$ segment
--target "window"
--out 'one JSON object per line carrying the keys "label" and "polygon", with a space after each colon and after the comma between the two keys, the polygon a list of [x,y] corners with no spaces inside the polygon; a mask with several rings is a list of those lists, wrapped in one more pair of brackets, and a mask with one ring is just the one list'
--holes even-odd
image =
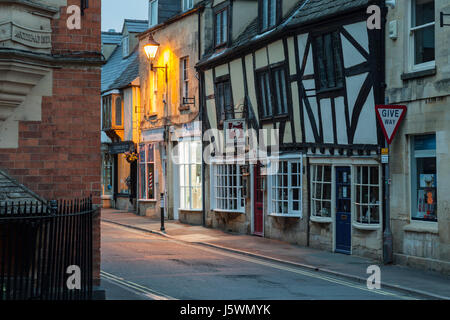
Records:
{"label": "window", "polygon": [[312,216],[323,217],[331,217],[332,184],[332,167],[325,165],[311,165],[311,194]]}
{"label": "window", "polygon": [[355,189],[355,198],[356,222],[364,224],[380,224],[380,212],[381,208],[380,201],[380,171],[378,166],[355,166],[356,174],[356,179],[354,183]]}
{"label": "window", "polygon": [[286,81],[286,73],[284,67],[276,67],[257,72],[257,84],[261,113],[263,118],[271,117],[274,115],[283,115],[287,114],[288,96]]}
{"label": "window", "polygon": [[153,0],[155,1],[150,1],[149,6],[149,28],[158,24],[158,0]]}
{"label": "window", "polygon": [[113,96],[110,95],[102,97],[102,130],[106,130],[110,129],[112,125],[111,120],[111,113],[112,97]]}
{"label": "window", "polygon": [[215,46],[217,47],[225,44],[228,40],[228,7],[226,7],[215,13]]}
{"label": "window", "polygon": [[231,85],[230,80],[226,80],[222,81],[216,83],[215,88],[216,105],[217,113],[218,123],[223,122],[223,120],[234,119],[234,107],[232,102]]}
{"label": "window", "polygon": [[435,5],[434,0],[411,0],[410,37],[410,65],[411,69],[420,69],[434,66],[435,54]]}
{"label": "window", "polygon": [[412,163],[411,167],[412,183],[412,197],[413,201],[412,206],[412,220],[417,220],[437,222],[437,174],[436,151],[436,138],[434,134],[430,135],[418,136],[412,137]]}
{"label": "window", "polygon": [[318,87],[322,90],[338,89],[343,87],[344,78],[341,53],[340,36],[338,32],[334,32],[316,36],[313,41],[313,48],[316,61],[316,68],[317,70],[316,75],[318,78]]}
{"label": "window", "polygon": [[122,126],[122,116],[123,110],[122,105],[122,101],[121,97],[116,97],[115,102],[115,126]]}
{"label": "window", "polygon": [[298,159],[280,160],[276,162],[271,162],[272,167],[275,163],[277,167],[277,172],[270,177],[269,197],[270,201],[270,214],[273,215],[288,216],[301,217],[302,211],[302,159]]}
{"label": "window", "polygon": [[155,190],[155,144],[141,144],[139,151],[139,198],[145,200],[145,199],[154,200],[156,199]]}
{"label": "window", "polygon": [[202,208],[202,195],[201,191],[202,177],[202,158],[201,154],[202,150],[202,145],[200,140],[196,141],[182,141],[178,143],[179,161],[180,200],[180,209],[185,209],[189,210],[194,209],[198,210]]}
{"label": "window", "polygon": [[273,27],[277,24],[278,17],[277,8],[277,0],[261,0],[259,1],[260,19],[260,31],[264,31]]}
{"label": "window", "polygon": [[128,35],[126,36],[122,39],[123,58],[127,57],[129,54],[129,37]]}
{"label": "window", "polygon": [[192,9],[193,5],[193,0],[182,0],[182,10],[184,11],[188,11],[186,10]]}
{"label": "window", "polygon": [[112,194],[113,190],[112,191],[113,183],[112,169],[113,167],[113,160],[110,154],[106,153],[103,153],[103,160],[102,181],[103,193],[104,195],[108,195]]}
{"label": "window", "polygon": [[242,179],[240,171],[240,166],[235,164],[217,164],[213,166],[214,173],[214,187],[215,205],[215,209],[229,211],[233,211],[244,212],[244,199],[242,195]]}
{"label": "window", "polygon": [[189,67],[189,58],[187,57],[183,57],[185,58],[181,58],[181,78],[180,76],[181,82],[181,95],[182,99],[181,104],[185,104],[188,103],[187,98],[189,98],[189,79],[188,75]]}

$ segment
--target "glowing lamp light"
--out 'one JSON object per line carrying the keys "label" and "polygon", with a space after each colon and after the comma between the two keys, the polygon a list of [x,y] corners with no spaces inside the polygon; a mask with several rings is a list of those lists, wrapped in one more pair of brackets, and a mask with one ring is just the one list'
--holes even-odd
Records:
{"label": "glowing lamp light", "polygon": [[150,33],[148,44],[147,43],[144,47],[144,50],[149,60],[150,59],[154,59],[156,55],[158,49],[160,45],[159,43],[154,40],[152,35]]}

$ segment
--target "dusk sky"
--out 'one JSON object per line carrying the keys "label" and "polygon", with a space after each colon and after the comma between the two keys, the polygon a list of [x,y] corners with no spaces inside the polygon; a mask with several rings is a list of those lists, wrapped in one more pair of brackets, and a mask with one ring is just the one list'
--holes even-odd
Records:
{"label": "dusk sky", "polygon": [[148,0],[103,0],[102,3],[102,31],[107,31],[110,29],[115,29],[116,32],[121,32],[123,24],[124,19],[129,19],[148,20]]}

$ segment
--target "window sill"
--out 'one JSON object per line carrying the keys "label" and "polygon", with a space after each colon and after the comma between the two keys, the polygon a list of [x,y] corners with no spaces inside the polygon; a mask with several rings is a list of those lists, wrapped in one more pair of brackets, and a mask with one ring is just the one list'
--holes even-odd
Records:
{"label": "window sill", "polygon": [[147,203],[155,203],[158,201],[155,199],[138,199],[138,202]]}
{"label": "window sill", "polygon": [[310,216],[310,220],[313,222],[318,223],[332,223],[332,218],[330,217],[313,216]]}
{"label": "window sill", "polygon": [[365,224],[354,221],[353,222],[352,224],[354,228],[362,230],[373,231],[380,229],[381,224]]}
{"label": "window sill", "polygon": [[188,212],[197,213],[201,213],[204,211],[201,209],[189,209],[179,208],[178,211]]}
{"label": "window sill", "polygon": [[403,229],[406,232],[427,233],[434,234],[438,234],[438,227],[437,222],[426,222],[414,221],[409,224],[404,226]]}
{"label": "window sill", "polygon": [[245,212],[243,211],[234,210],[218,209],[214,209],[211,211],[219,213],[232,213],[245,214]]}
{"label": "window sill", "polygon": [[302,215],[300,214],[283,214],[271,213],[267,215],[275,217],[294,218],[302,218]]}
{"label": "window sill", "polygon": [[404,73],[401,75],[401,79],[404,81],[420,78],[429,76],[433,76],[436,75],[437,70],[436,67],[432,67],[432,68],[416,71],[408,72],[409,73]]}

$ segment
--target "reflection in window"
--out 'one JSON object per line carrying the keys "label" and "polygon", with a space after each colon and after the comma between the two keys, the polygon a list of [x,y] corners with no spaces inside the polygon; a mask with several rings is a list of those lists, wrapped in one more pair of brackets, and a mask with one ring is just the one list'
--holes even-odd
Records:
{"label": "reflection in window", "polygon": [[380,224],[380,212],[381,208],[380,203],[380,171],[378,166],[356,166],[355,196],[356,221],[365,224]]}
{"label": "reflection in window", "polygon": [[312,169],[312,181],[311,186],[312,194],[312,215],[320,217],[331,217],[331,204],[332,176],[331,174],[332,170],[332,166],[318,165],[313,165],[311,169]]}

